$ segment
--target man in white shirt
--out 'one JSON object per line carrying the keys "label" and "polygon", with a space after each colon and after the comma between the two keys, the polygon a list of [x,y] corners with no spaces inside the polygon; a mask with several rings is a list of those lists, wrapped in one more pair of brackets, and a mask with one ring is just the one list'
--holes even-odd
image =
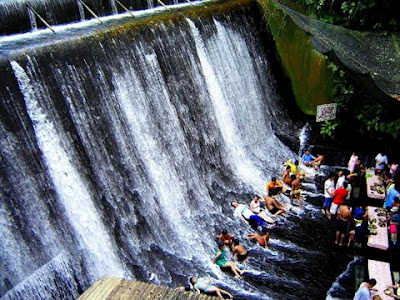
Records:
{"label": "man in white shirt", "polygon": [[343,187],[343,184],[346,178],[344,174],[343,170],[340,170],[338,173],[338,179],[337,177],[336,187],[334,188],[339,189],[341,187]]}
{"label": "man in white shirt", "polygon": [[331,204],[333,200],[333,193],[335,189],[335,185],[334,181],[335,179],[335,175],[336,174],[332,173],[328,176],[330,177],[325,181],[324,186],[324,196],[325,198],[323,206],[322,212],[327,215],[328,218],[330,218],[330,214],[329,212]]}
{"label": "man in white shirt", "polygon": [[384,170],[385,167],[388,163],[388,159],[386,155],[382,152],[381,153],[377,153],[379,154],[375,157],[376,164],[375,168],[377,169]]}

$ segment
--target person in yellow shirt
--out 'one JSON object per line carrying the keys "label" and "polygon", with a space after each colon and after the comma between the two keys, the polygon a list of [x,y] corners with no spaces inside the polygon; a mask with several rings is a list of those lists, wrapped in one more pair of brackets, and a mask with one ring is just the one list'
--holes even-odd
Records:
{"label": "person in yellow shirt", "polygon": [[297,160],[295,160],[293,164],[291,160],[286,161],[283,165],[286,166],[290,166],[291,170],[291,173],[295,175],[298,175],[300,171],[299,166],[299,161]]}

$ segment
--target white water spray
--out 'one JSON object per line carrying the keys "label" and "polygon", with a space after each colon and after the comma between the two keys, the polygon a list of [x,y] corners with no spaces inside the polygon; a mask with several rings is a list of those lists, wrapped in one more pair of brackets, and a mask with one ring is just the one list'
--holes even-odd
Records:
{"label": "white water spray", "polygon": [[11,65],[26,103],[27,111],[32,121],[38,145],[42,152],[47,169],[66,212],[67,217],[74,230],[79,233],[78,238],[81,248],[88,252],[88,256],[91,263],[90,267],[93,279],[106,274],[111,274],[117,276],[123,276],[124,272],[120,261],[116,256],[114,252],[108,235],[94,205],[93,200],[87,187],[72,163],[70,157],[65,149],[66,146],[60,138],[54,125],[46,114],[42,109],[36,99],[34,89],[28,76],[20,65],[16,62],[12,60]]}

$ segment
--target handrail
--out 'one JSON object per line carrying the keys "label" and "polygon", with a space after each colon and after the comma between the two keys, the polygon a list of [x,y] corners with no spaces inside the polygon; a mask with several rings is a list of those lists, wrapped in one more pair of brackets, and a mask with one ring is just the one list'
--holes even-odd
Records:
{"label": "handrail", "polygon": [[157,0],[157,2],[158,2],[165,8],[169,11],[171,10],[160,0]]}
{"label": "handrail", "polygon": [[187,2],[192,6],[194,6],[190,0],[186,0],[186,2]]}
{"label": "handrail", "polygon": [[117,3],[126,11],[133,17],[135,17],[129,9],[125,6],[118,0],[113,0]]}
{"label": "handrail", "polygon": [[85,4],[82,0],[78,0],[89,12],[93,16],[101,23],[103,23],[97,15],[91,10],[89,6]]}
{"label": "handrail", "polygon": [[28,4],[26,4],[26,7],[32,11],[44,24],[45,26],[51,30],[54,34],[56,33],[54,29],[50,26],[50,24],[46,22],[46,20],[42,17],[41,17],[39,13]]}

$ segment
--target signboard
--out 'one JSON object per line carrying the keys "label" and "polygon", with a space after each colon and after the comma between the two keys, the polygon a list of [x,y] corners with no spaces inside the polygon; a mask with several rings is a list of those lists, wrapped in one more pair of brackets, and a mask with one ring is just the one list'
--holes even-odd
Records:
{"label": "signboard", "polygon": [[336,103],[329,103],[331,104],[326,104],[317,106],[316,120],[317,122],[321,122],[327,120],[331,120],[336,119],[336,115],[337,105]]}

